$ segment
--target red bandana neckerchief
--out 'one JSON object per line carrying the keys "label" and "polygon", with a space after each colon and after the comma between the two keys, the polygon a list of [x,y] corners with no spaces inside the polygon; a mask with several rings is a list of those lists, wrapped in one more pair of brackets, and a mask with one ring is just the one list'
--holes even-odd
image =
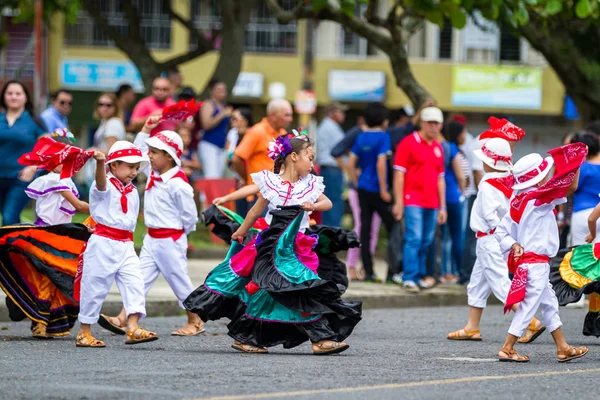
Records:
{"label": "red bandana neckerchief", "polygon": [[585,161],[588,153],[587,146],[582,143],[574,143],[551,150],[548,153],[552,156],[555,166],[555,175],[543,185],[533,190],[519,194],[512,199],[511,203],[510,214],[512,219],[518,224],[529,201],[535,200],[535,206],[547,204],[556,199],[565,197],[580,167]]}
{"label": "red bandana neckerchief", "polygon": [[[155,182],[163,182],[163,180],[161,176],[157,175],[155,175],[154,171],[152,171],[149,182],[146,188],[146,191],[150,190],[154,185],[155,187]],[[189,184],[189,181],[183,170],[184,169],[179,168],[179,169],[174,175],[171,179],[173,179],[178,178],[183,180],[187,183]]]}
{"label": "red bandana neckerchief", "polygon": [[34,166],[49,171],[53,171],[58,165],[64,165],[60,175],[60,179],[70,178],[78,172],[93,155],[92,151],[85,151],[79,148],[63,143],[58,142],[48,137],[43,137],[38,140],[31,152],[22,155],[18,160],[20,164],[28,166]]}
{"label": "red bandana neckerchief", "polygon": [[111,177],[110,181],[121,194],[120,202],[123,213],[127,214],[128,210],[128,206],[127,195],[135,189],[134,184],[129,184],[124,187],[122,183],[117,178]]}
{"label": "red bandana neckerchief", "polygon": [[502,192],[505,197],[509,199],[512,197],[513,191],[512,187],[515,183],[514,175],[510,174],[504,177],[491,178],[483,181],[489,183],[493,187]]}

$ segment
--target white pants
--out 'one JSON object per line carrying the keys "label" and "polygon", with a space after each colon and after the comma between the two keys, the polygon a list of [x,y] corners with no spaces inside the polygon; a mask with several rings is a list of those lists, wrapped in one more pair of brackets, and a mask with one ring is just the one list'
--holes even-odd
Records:
{"label": "white pants", "polygon": [[[585,244],[585,238],[589,233],[588,222],[588,218],[593,210],[593,208],[583,210],[573,213],[571,223],[571,244],[574,246]],[[597,223],[597,235],[594,242],[600,241],[600,219]]]}
{"label": "white pants", "polygon": [[115,280],[121,294],[127,315],[136,314],[146,315],[144,289],[144,283],[140,269],[138,256],[135,251],[133,242],[120,242],[96,235],[92,235],[89,240],[83,256],[84,267],[81,282],[81,287],[79,321],[86,324],[93,324],[97,322],[101,311],[102,305]]}
{"label": "white pants", "polygon": [[219,179],[223,178],[225,167],[225,161],[226,151],[215,145],[204,141],[201,141],[198,146],[198,153],[202,163],[204,179]]}
{"label": "white pants", "polygon": [[561,327],[562,325],[559,315],[559,304],[549,280],[550,265],[547,263],[536,263],[534,264],[525,264],[521,266],[528,269],[525,299],[519,304],[508,333],[517,337],[521,337],[524,333],[538,309],[541,308],[542,314],[542,318],[547,329],[552,332]]}
{"label": "white pants", "polygon": [[146,234],[140,256],[140,264],[145,286],[145,294],[147,295],[150,289],[158,277],[161,272],[168,283],[179,301],[181,308],[184,308],[182,303],[192,292],[195,289],[188,275],[186,251],[188,244],[186,235],[184,234],[176,242],[171,238],[155,239]]}
{"label": "white pants", "polygon": [[469,284],[467,288],[469,306],[480,308],[486,308],[488,298],[492,292],[495,297],[503,303],[506,301],[511,282],[508,276],[508,272],[507,263],[503,256],[498,242],[493,235],[490,235],[477,239],[476,250],[477,257],[471,275]]}

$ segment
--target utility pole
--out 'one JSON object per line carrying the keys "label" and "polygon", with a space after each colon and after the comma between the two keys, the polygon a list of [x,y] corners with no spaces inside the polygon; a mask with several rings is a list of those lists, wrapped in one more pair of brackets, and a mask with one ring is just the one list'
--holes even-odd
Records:
{"label": "utility pole", "polygon": [[42,60],[43,48],[42,50],[43,28],[43,0],[35,0],[35,20],[34,24],[35,42],[35,50],[34,63],[35,67],[34,80],[34,99],[33,101],[36,112],[39,112],[41,108],[42,94],[42,71],[43,65]]}

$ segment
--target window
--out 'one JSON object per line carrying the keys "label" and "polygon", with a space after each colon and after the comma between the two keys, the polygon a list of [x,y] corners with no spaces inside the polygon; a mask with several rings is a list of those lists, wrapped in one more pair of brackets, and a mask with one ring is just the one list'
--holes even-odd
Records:
{"label": "window", "polygon": [[521,61],[521,43],[520,39],[511,32],[509,28],[503,27],[502,26],[500,34],[500,61]]}
{"label": "window", "polygon": [[[376,54],[376,49],[371,45],[370,45],[366,39],[350,31],[347,31],[340,25],[340,33],[339,40],[340,46],[338,47],[341,56],[360,56],[364,57]],[[367,4],[361,3],[356,6],[354,16],[362,16],[366,10]]]}
{"label": "window", "polygon": [[445,19],[443,28],[440,29],[439,40],[438,59],[452,59],[453,27],[450,20]]}
{"label": "window", "polygon": [[[168,12],[168,0],[131,0],[132,4],[136,7],[140,18],[141,35],[150,49],[166,49],[171,47],[171,22]],[[65,40],[67,45],[108,46],[114,46],[113,42],[103,31],[96,27],[93,19],[86,12],[81,11],[75,24],[66,26]],[[114,26],[121,34],[126,35],[128,30],[128,22],[119,5],[120,0],[97,0],[97,7],[107,19],[110,25]]]}
{"label": "window", "polygon": [[[277,20],[270,15],[267,8],[263,2],[258,2],[256,9],[252,11],[246,33],[245,52],[272,53],[295,53],[297,49],[297,24],[293,22],[286,25],[279,24]],[[210,39],[213,35],[217,35],[222,26],[220,0],[197,0],[192,2],[191,11],[195,26],[202,31]],[[279,2],[284,10],[291,10],[297,2],[293,0],[280,0]],[[215,40],[215,48],[219,48],[220,40]],[[194,47],[196,43],[192,40],[190,44]]]}

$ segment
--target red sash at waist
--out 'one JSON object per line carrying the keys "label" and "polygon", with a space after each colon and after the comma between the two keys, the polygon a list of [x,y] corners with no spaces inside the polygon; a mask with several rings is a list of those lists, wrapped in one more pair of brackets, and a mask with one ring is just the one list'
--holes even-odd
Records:
{"label": "red sash at waist", "polygon": [[483,232],[476,232],[476,237],[477,239],[491,235],[493,235],[494,234],[496,229],[493,229],[493,230],[487,233]]}
{"label": "red sash at waist", "polygon": [[176,241],[184,234],[184,230],[173,229],[169,228],[148,228],[148,232],[149,236],[156,239],[160,239],[171,238]]}
{"label": "red sash at waist", "polygon": [[515,274],[519,266],[524,264],[547,263],[551,262],[548,256],[538,254],[531,252],[524,253],[516,262],[514,256],[512,250],[508,258],[508,268],[511,273]]}
{"label": "red sash at waist", "polygon": [[133,241],[133,232],[116,228],[109,227],[105,225],[101,224],[97,224],[94,230],[93,234],[110,239],[117,241],[126,242]]}
{"label": "red sash at waist", "polygon": [[531,252],[524,253],[519,259],[515,261],[513,251],[509,253],[508,266],[509,271],[514,274],[506,301],[505,303],[504,312],[505,313],[511,310],[512,306],[524,300],[526,296],[528,269],[521,266],[525,264],[549,263],[550,259],[548,256],[538,254]]}

